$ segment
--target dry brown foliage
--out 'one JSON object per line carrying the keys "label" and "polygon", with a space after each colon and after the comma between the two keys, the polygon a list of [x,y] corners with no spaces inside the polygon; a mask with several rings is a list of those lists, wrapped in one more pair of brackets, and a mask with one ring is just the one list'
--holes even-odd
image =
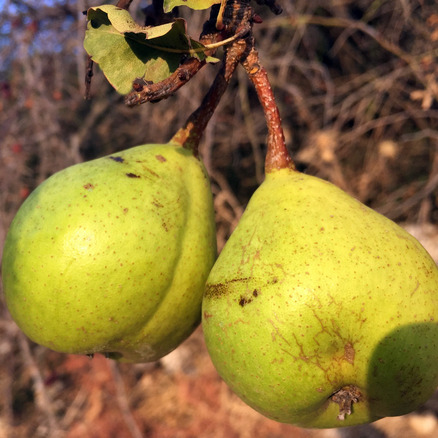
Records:
{"label": "dry brown foliage", "polygon": [[[278,17],[257,6],[264,22],[255,27],[258,48],[275,90],[289,147],[299,169],[332,181],[393,220],[405,223],[438,260],[438,13],[435,0],[332,0],[279,0],[285,12]],[[117,365],[101,357],[89,358],[55,353],[27,341],[11,320],[1,297],[0,322],[0,437],[119,437],[184,438],[317,437],[438,437],[438,396],[414,414],[346,430],[309,431],[268,421],[239,401],[219,379],[206,352],[200,329],[175,352],[155,364]],[[82,11],[100,2],[60,0],[48,3],[34,0],[5,0],[0,15],[0,248],[10,221],[29,192],[51,174],[67,166],[142,143],[166,142],[197,106],[215,74],[215,66],[206,67],[175,95],[159,103],[128,109],[96,68],[90,101],[83,100],[86,56],[82,48],[85,20]],[[251,194],[262,180],[266,130],[263,113],[243,71],[239,70],[204,135],[201,152],[212,180],[218,227],[218,243],[221,248],[236,225]],[[181,10],[182,15],[190,18],[189,30],[195,37],[205,19],[204,13]],[[131,11],[139,10],[140,1],[134,0]]]}

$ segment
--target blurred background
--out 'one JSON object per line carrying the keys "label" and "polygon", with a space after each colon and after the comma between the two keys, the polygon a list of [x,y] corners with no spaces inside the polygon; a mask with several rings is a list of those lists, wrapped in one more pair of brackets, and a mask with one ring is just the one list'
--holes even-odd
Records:
{"label": "blurred background", "polygon": [[[435,0],[278,0],[285,12],[277,17],[253,2],[264,22],[256,25],[255,33],[261,58],[271,78],[284,123],[287,144],[300,170],[330,180],[368,205],[409,229],[438,261],[438,10]],[[364,426],[339,430],[306,430],[269,421],[238,400],[217,375],[206,352],[201,327],[176,351],[154,364],[118,365],[97,355],[93,358],[59,354],[29,342],[12,322],[0,297],[0,438],[20,437],[217,438],[369,438],[438,437],[438,393],[416,412]],[[84,100],[84,83],[87,58],[82,46],[86,23],[83,11],[104,2],[80,0],[0,0],[0,249],[14,214],[31,191],[51,174],[70,165],[144,143],[167,142],[203,98],[216,72],[217,66],[207,65],[194,79],[167,100],[130,109],[111,88],[97,67],[91,89],[91,100]],[[263,179],[266,127],[256,96],[242,69],[238,71],[203,137],[201,153],[211,178],[215,199],[219,251],[235,227],[252,193]],[[181,6],[179,13],[189,21],[188,32],[196,39],[207,16],[205,12],[192,12]],[[142,23],[141,8],[149,5],[147,0],[134,0],[130,12]]]}

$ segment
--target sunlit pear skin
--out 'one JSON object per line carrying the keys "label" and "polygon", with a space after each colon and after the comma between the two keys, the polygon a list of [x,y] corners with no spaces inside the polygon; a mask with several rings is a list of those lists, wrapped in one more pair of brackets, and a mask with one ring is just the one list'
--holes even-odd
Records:
{"label": "sunlit pear skin", "polygon": [[175,348],[190,335],[201,320],[201,305],[205,282],[216,257],[216,243],[213,204],[209,180],[201,161],[188,149],[170,143],[138,146],[125,151],[67,168],[53,175],[39,186],[22,205],[9,229],[4,249],[2,273],[7,306],[16,323],[31,340],[57,351],[82,354],[102,353],[114,359],[129,362],[155,361]]}
{"label": "sunlit pear skin", "polygon": [[430,397],[438,385],[438,270],[436,264],[416,240],[396,224],[365,206],[329,182],[288,169],[269,172],[265,180],[252,197],[238,225],[223,249],[208,278],[203,303],[203,329],[209,353],[220,375],[247,404],[271,419],[310,428],[331,428],[371,422],[383,417],[403,415],[417,408]]}

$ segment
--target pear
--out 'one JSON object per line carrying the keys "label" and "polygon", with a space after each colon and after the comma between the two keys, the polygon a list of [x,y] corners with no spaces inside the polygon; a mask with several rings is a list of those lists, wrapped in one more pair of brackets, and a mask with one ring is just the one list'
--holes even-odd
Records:
{"label": "pear", "polygon": [[419,243],[395,223],[367,207],[332,184],[289,168],[268,172],[265,180],[253,195],[239,223],[218,258],[208,278],[203,301],[203,328],[206,344],[214,365],[227,384],[249,405],[271,419],[304,427],[327,428],[355,425],[410,412],[427,400],[438,385],[438,270],[435,263]]}
{"label": "pear", "polygon": [[20,208],[9,229],[3,255],[3,278],[6,303],[13,318],[25,334],[35,342],[60,352],[86,354],[102,353],[113,359],[128,362],[155,361],[175,348],[190,335],[201,319],[201,302],[206,279],[216,257],[216,244],[214,214],[209,179],[201,162],[191,151],[177,143],[142,145],[108,156],[67,168],[51,176],[34,191]]}

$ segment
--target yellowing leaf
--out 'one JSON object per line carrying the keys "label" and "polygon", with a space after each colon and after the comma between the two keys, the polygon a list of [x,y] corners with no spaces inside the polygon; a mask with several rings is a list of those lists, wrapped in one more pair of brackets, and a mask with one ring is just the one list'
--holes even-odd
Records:
{"label": "yellowing leaf", "polygon": [[170,12],[174,8],[178,6],[186,6],[192,9],[198,10],[207,9],[215,4],[220,3],[220,0],[164,0],[163,7],[164,5],[164,12]]}

